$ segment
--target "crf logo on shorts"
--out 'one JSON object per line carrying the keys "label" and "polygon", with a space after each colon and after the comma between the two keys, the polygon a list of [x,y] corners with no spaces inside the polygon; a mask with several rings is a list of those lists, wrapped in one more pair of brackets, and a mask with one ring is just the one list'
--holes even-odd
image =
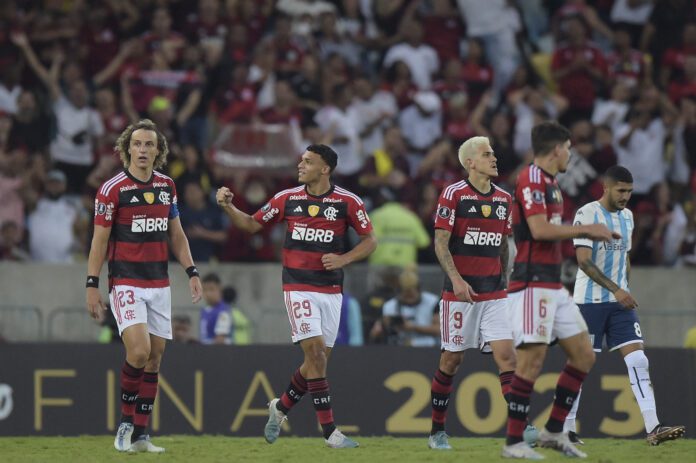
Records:
{"label": "crf logo on shorts", "polygon": [[139,219],[133,219],[132,222],[131,231],[137,233],[149,232],[158,231],[168,231],[168,218],[141,218]]}
{"label": "crf logo on shorts", "polygon": [[502,237],[501,233],[490,232],[474,231],[467,231],[464,240],[464,244],[475,245],[491,245],[496,246],[500,245]]}
{"label": "crf logo on shorts", "polygon": [[321,229],[310,228],[304,225],[295,224],[292,233],[292,239],[303,241],[317,241],[327,243],[332,242],[334,235],[334,231]]}

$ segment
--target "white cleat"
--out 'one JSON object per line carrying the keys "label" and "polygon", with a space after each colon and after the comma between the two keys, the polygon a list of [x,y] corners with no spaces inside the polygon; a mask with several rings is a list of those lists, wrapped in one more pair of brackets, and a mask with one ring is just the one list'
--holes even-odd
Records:
{"label": "white cleat", "polygon": [[165,453],[165,448],[154,445],[151,441],[149,435],[141,435],[137,440],[132,443],[130,447],[129,452],[134,453],[144,452],[151,453]]}
{"label": "white cleat", "polygon": [[114,442],[115,449],[121,452],[124,452],[129,450],[131,446],[131,437],[134,430],[134,425],[131,423],[122,422],[124,423],[120,423]]}
{"label": "white cleat", "polygon": [[264,429],[264,436],[267,443],[271,444],[276,441],[280,433],[281,427],[284,421],[287,420],[287,416],[279,410],[277,409],[276,405],[280,400],[276,398],[269,403],[269,417]]}
{"label": "white cleat", "polygon": [[451,450],[452,448],[448,441],[448,436],[445,431],[439,431],[433,435],[429,436],[428,445],[430,449],[441,450]]}
{"label": "white cleat", "polygon": [[526,443],[524,441],[511,445],[507,445],[503,447],[502,457],[507,458],[521,459],[534,460],[541,460],[545,459],[545,457],[533,449]]}
{"label": "white cleat", "polygon": [[549,432],[545,427],[539,433],[537,444],[541,447],[554,449],[564,454],[565,456],[577,458],[587,458],[587,454],[581,451],[571,442],[567,432],[553,433]]}
{"label": "white cleat", "polygon": [[337,429],[335,429],[329,437],[325,441],[328,447],[333,448],[355,448],[360,447],[358,443],[346,436]]}

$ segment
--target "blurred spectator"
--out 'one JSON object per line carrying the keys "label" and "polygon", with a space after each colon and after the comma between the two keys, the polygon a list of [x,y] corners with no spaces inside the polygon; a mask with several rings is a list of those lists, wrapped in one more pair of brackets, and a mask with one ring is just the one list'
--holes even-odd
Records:
{"label": "blurred spectator", "polygon": [[451,59],[457,59],[459,56],[460,43],[461,39],[464,35],[464,27],[457,9],[450,0],[432,0],[430,3],[431,8],[423,14],[420,20],[423,25],[424,33],[424,41],[433,48],[437,52],[440,62],[445,62]]}
{"label": "blurred spectator", "polygon": [[236,345],[246,345],[251,344],[253,336],[252,335],[252,324],[243,312],[236,306],[237,296],[236,289],[232,286],[227,286],[223,288],[222,295],[223,301],[230,306],[232,318],[232,343]]}
{"label": "blurred spectator", "polygon": [[169,163],[169,170],[170,174],[175,181],[177,190],[183,192],[187,183],[197,183],[206,195],[210,194],[212,190],[212,181],[211,176],[203,158],[194,145],[186,145],[181,152],[182,158],[173,161]]}
{"label": "blurred spectator", "polygon": [[380,190],[380,195],[384,198],[382,204],[371,212],[370,216],[376,237],[380,244],[376,250],[369,256],[368,261],[371,266],[394,266],[403,268],[417,263],[417,255],[418,249],[428,247],[431,241],[428,233],[417,215],[397,200],[394,194],[386,187]]}
{"label": "blurred spectator", "polygon": [[628,31],[622,28],[619,28],[614,31],[614,45],[613,50],[607,55],[608,76],[610,84],[614,84],[618,82],[622,83],[629,89],[633,90],[642,84],[651,82],[651,70],[644,54],[637,49],[631,46],[631,38]]}
{"label": "blurred spectator", "polygon": [[641,38],[641,50],[650,52],[655,74],[659,72],[665,50],[674,47],[678,47],[683,37],[682,32],[686,23],[694,21],[696,14],[691,0],[666,0],[654,2],[654,6]]}
{"label": "blurred spectator", "polygon": [[379,194],[379,190],[386,187],[402,200],[408,200],[410,187],[409,183],[410,173],[409,161],[407,157],[407,148],[400,129],[395,126],[387,129],[384,134],[383,145],[373,151],[366,161],[358,182],[368,199],[374,200]]}
{"label": "blurred spectator", "polygon": [[232,320],[230,306],[222,299],[222,288],[220,279],[217,274],[212,273],[203,277],[203,296],[206,306],[201,309],[200,316],[200,342],[203,344],[232,344]]}
{"label": "blurred spectator", "polygon": [[383,90],[376,90],[374,84],[366,77],[357,77],[354,82],[354,90],[355,96],[350,106],[349,110],[360,123],[360,134],[363,157],[370,157],[375,150],[382,148],[384,142],[383,138],[385,130],[397,115],[398,110],[395,98],[391,93]]}
{"label": "blurred spectator", "polygon": [[338,333],[335,343],[337,345],[361,346],[364,342],[361,309],[360,305],[355,297],[345,291],[343,295]]}
{"label": "blurred spectator", "polygon": [[360,46],[354,41],[337,28],[337,17],[335,11],[325,11],[319,17],[319,25],[318,30],[315,34],[315,40],[318,48],[320,59],[324,60],[334,53],[339,54],[351,67],[356,68],[360,65],[362,51]]}
{"label": "blurred spectator", "polygon": [[363,331],[364,339],[366,344],[377,344],[386,342],[382,322],[382,308],[385,302],[395,296],[397,292],[399,283],[399,276],[402,270],[400,267],[384,267],[379,269],[370,269],[375,271],[370,273],[368,280],[369,284],[374,285],[365,294],[361,304],[361,310]]}
{"label": "blurred spectator", "polygon": [[19,82],[19,74],[22,70],[17,67],[4,67],[0,72],[0,111],[9,114],[15,114],[18,109],[18,99],[23,90]]}
{"label": "blurred spectator", "polygon": [[[80,193],[84,180],[91,170],[94,162],[94,154],[99,148],[104,128],[98,113],[89,104],[89,93],[86,82],[80,78],[66,82],[69,91],[65,95],[59,84],[57,71],[47,71],[39,61],[24,34],[18,33],[12,36],[13,42],[22,50],[32,69],[48,89],[51,97],[56,126],[56,135],[50,145],[50,153],[56,167],[63,171],[67,179],[67,192],[72,193]],[[54,55],[53,68],[60,66],[65,58],[62,53]]]}
{"label": "blurred spectator", "polygon": [[442,104],[440,99],[436,93],[431,91],[418,91],[413,98],[413,103],[401,112],[399,116],[399,126],[406,141],[409,151],[409,155],[413,164],[417,165],[423,158],[427,151],[442,134],[443,121]]}
{"label": "blurred spectator", "polygon": [[77,237],[80,225],[78,212],[74,204],[65,197],[67,186],[67,177],[61,170],[52,170],[47,174],[44,195],[38,200],[35,210],[29,214],[27,221],[27,227],[29,234],[29,249],[33,260],[41,262],[56,263],[64,263],[73,262],[73,253],[78,246]]}
{"label": "blurred spectator", "polygon": [[330,138],[329,144],[339,155],[339,161],[335,171],[338,176],[346,179],[342,181],[337,178],[336,182],[347,188],[353,189],[351,185],[357,181],[355,177],[363,166],[364,160],[360,146],[360,123],[350,109],[352,98],[352,92],[349,86],[341,84],[333,88],[331,101],[320,109],[315,116],[315,121],[321,129],[324,134]]}
{"label": "blurred spectator", "polygon": [[12,118],[12,127],[9,136],[8,145],[8,149],[14,149],[18,148],[27,150],[30,153],[48,154],[48,147],[50,143],[50,132],[46,129],[50,126],[51,121],[48,115],[39,105],[35,93],[29,90],[25,90],[18,96],[17,107],[17,111]]}
{"label": "blurred spectator", "polygon": [[[472,106],[476,105],[483,93],[490,89],[494,79],[494,73],[492,67],[489,65],[480,42],[476,39],[470,39],[467,44],[466,58],[462,66],[462,73],[460,77],[467,87],[468,94]],[[493,107],[496,103],[496,94],[494,88],[491,94],[491,104]]]}
{"label": "blurred spectator", "polygon": [[21,231],[17,223],[10,221],[5,221],[0,226],[0,260],[24,262],[31,260],[31,256],[29,254],[21,245],[23,239]]}
{"label": "blurred spectator", "polygon": [[283,80],[279,80],[275,82],[274,93],[274,104],[262,110],[259,115],[261,122],[268,124],[291,124],[299,128],[302,117],[301,111],[297,104],[297,98],[289,82]]}
{"label": "blurred spectator", "polygon": [[610,14],[611,22],[619,26],[629,34],[631,47],[635,48],[639,47],[641,37],[643,33],[643,29],[649,18],[652,12],[654,5],[652,0],[614,0]]}
{"label": "blurred spectator", "polygon": [[515,37],[521,26],[521,20],[516,10],[505,0],[489,0],[482,2],[475,0],[457,0],[460,12],[466,24],[467,36],[482,42],[485,53],[485,57],[491,61],[494,70],[493,93],[493,101],[496,105],[499,98],[511,79],[520,62],[520,56]]}
{"label": "blurred spectator", "polygon": [[418,89],[416,85],[412,81],[410,69],[404,61],[399,60],[395,62],[384,71],[384,80],[383,89],[393,94],[396,99],[398,108],[401,110],[410,105],[413,100],[413,96],[417,93]]}
{"label": "blurred spectator", "polygon": [[20,229],[20,235],[24,230],[26,202],[29,198],[31,184],[23,171],[25,169],[28,155],[25,151],[17,149],[6,155],[0,151],[0,199],[0,224],[11,222],[15,223]]}
{"label": "blurred spectator", "polygon": [[414,83],[420,90],[429,90],[432,85],[432,77],[439,69],[440,64],[436,51],[430,46],[423,42],[423,29],[421,25],[415,21],[403,23],[401,33],[404,38],[404,41],[393,46],[387,51],[383,63],[383,68],[388,68],[398,61],[404,62],[409,69]]}
{"label": "blurred spectator", "polygon": [[691,23],[687,23],[683,28],[682,36],[680,45],[667,49],[662,58],[659,80],[662,87],[665,88],[669,85],[670,81],[678,81],[684,78],[686,60],[690,57],[696,57],[696,22]]}
{"label": "blurred spectator", "polygon": [[607,72],[607,66],[606,61],[600,49],[586,39],[586,31],[581,21],[576,18],[566,19],[564,25],[566,38],[566,42],[558,44],[552,58],[552,74],[559,87],[560,94],[564,96],[569,102],[569,110],[562,119],[567,126],[579,119],[590,119],[595,99],[601,92],[605,83]]}
{"label": "blurred spectator", "polygon": [[208,199],[198,182],[189,182],[184,185],[183,197],[185,202],[180,205],[180,212],[181,224],[188,238],[192,256],[195,262],[208,262],[216,253],[217,246],[225,242],[227,234],[224,230],[223,217],[219,208]]}
{"label": "blurred spectator", "polygon": [[410,268],[403,271],[399,277],[399,289],[397,295],[384,304],[382,313],[384,328],[388,344],[421,347],[430,347],[438,345],[440,332],[439,321],[439,296],[423,291],[420,287],[419,278],[414,268]]}
{"label": "blurred spectator", "polygon": [[172,341],[176,343],[191,344],[197,344],[198,342],[193,336],[191,332],[191,327],[192,325],[190,317],[186,315],[174,315],[172,318],[172,329],[173,337]]}
{"label": "blurred spectator", "polygon": [[630,88],[624,83],[620,81],[614,84],[611,89],[610,99],[606,100],[602,99],[596,101],[592,115],[591,120],[594,125],[606,125],[612,130],[616,128],[625,121],[625,118],[630,108],[629,100],[630,94]]}

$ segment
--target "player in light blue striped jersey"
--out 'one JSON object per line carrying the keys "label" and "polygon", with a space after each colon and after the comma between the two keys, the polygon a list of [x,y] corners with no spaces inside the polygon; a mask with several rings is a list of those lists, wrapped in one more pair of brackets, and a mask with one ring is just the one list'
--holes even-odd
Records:
{"label": "player in light blue striped jersey", "polygon": [[[636,309],[638,305],[627,286],[630,268],[629,253],[631,249],[631,235],[634,227],[633,214],[626,206],[633,192],[633,177],[625,167],[615,166],[608,169],[605,175],[603,196],[597,201],[591,202],[577,210],[574,225],[603,224],[622,237],[605,243],[584,238],[574,239],[579,268],[577,274],[574,292],[574,299],[587,323],[595,352],[602,352],[604,336],[609,351],[620,351],[627,366],[630,383],[644,419],[648,442],[653,445],[684,436],[685,426],[663,426],[657,417],[655,400],[648,370],[649,362],[643,351],[643,340]],[[583,443],[576,435],[575,420],[579,399],[579,395],[563,426],[573,443]]]}

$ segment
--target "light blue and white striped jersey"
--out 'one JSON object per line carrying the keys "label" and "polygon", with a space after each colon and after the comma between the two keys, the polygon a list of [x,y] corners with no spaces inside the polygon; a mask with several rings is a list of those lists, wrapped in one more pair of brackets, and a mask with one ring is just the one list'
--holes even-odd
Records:
{"label": "light blue and white striped jersey", "polygon": [[[633,213],[627,208],[620,211],[610,212],[603,207],[597,200],[585,205],[577,211],[574,221],[574,225],[604,224],[611,230],[620,233],[622,239],[613,239],[609,242],[592,241],[591,239],[579,238],[573,240],[575,247],[587,247],[592,249],[592,260],[599,269],[622,289],[628,291],[627,276],[628,253],[631,249],[632,243],[631,237],[634,226]],[[574,292],[575,303],[582,304],[616,302],[614,295],[608,290],[592,280],[578,267]]]}

